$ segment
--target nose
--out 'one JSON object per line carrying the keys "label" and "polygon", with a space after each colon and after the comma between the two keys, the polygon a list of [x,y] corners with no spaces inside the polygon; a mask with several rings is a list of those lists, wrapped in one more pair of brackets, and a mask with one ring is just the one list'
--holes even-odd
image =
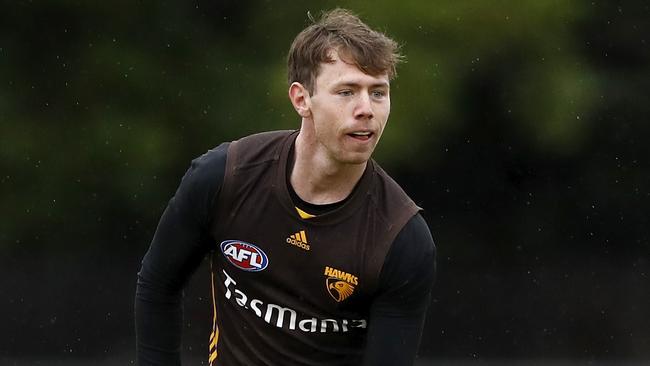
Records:
{"label": "nose", "polygon": [[369,93],[360,93],[355,111],[355,119],[372,119],[374,115],[373,113],[372,106],[371,98]]}

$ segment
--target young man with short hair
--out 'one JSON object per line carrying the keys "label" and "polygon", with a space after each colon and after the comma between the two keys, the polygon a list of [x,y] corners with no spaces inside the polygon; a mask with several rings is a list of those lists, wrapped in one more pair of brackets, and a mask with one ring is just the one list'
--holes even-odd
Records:
{"label": "young man with short hair", "polygon": [[418,208],[401,189],[370,157],[384,130],[390,111],[390,82],[399,58],[396,42],[370,28],[349,12],[338,8],[325,14],[295,37],[288,56],[289,99],[302,120],[300,130],[265,132],[221,145],[193,161],[161,219],[150,248],[142,262],[136,296],[137,361],[141,365],[180,365],[181,290],[202,259],[212,250],[213,331],[210,338],[209,365],[413,365],[435,272],[435,246]]}

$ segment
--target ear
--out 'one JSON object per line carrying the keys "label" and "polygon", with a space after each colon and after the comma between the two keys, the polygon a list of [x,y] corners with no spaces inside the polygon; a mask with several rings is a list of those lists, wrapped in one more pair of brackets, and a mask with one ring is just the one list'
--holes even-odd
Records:
{"label": "ear", "polygon": [[289,97],[294,108],[301,117],[306,118],[311,116],[311,110],[310,112],[311,104],[310,95],[307,89],[301,84],[297,82],[293,82],[289,88]]}

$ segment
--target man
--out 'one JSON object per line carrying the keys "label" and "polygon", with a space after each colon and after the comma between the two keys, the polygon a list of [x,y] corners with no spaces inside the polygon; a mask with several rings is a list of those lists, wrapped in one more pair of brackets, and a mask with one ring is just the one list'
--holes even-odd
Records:
{"label": "man", "polygon": [[395,42],[367,26],[348,11],[337,9],[325,14],[295,37],[288,56],[289,99],[302,120],[300,130],[261,133],[223,144],[194,160],[163,215],[140,271],[136,299],[137,357],[140,365],[180,365],[181,306],[182,288],[206,254],[212,250],[213,331],[210,339],[209,364],[215,365],[411,365],[415,358],[435,270],[435,249],[431,235],[416,206],[399,187],[370,157],[385,128],[390,109],[390,85],[399,57]]}

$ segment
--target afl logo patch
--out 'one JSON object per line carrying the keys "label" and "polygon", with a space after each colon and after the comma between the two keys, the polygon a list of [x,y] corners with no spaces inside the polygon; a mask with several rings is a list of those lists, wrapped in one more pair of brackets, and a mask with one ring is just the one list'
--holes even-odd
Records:
{"label": "afl logo patch", "polygon": [[255,272],[264,270],[268,265],[269,261],[267,255],[258,247],[252,244],[236,240],[228,240],[221,243],[220,248],[223,254],[229,262],[238,268],[246,271]]}

